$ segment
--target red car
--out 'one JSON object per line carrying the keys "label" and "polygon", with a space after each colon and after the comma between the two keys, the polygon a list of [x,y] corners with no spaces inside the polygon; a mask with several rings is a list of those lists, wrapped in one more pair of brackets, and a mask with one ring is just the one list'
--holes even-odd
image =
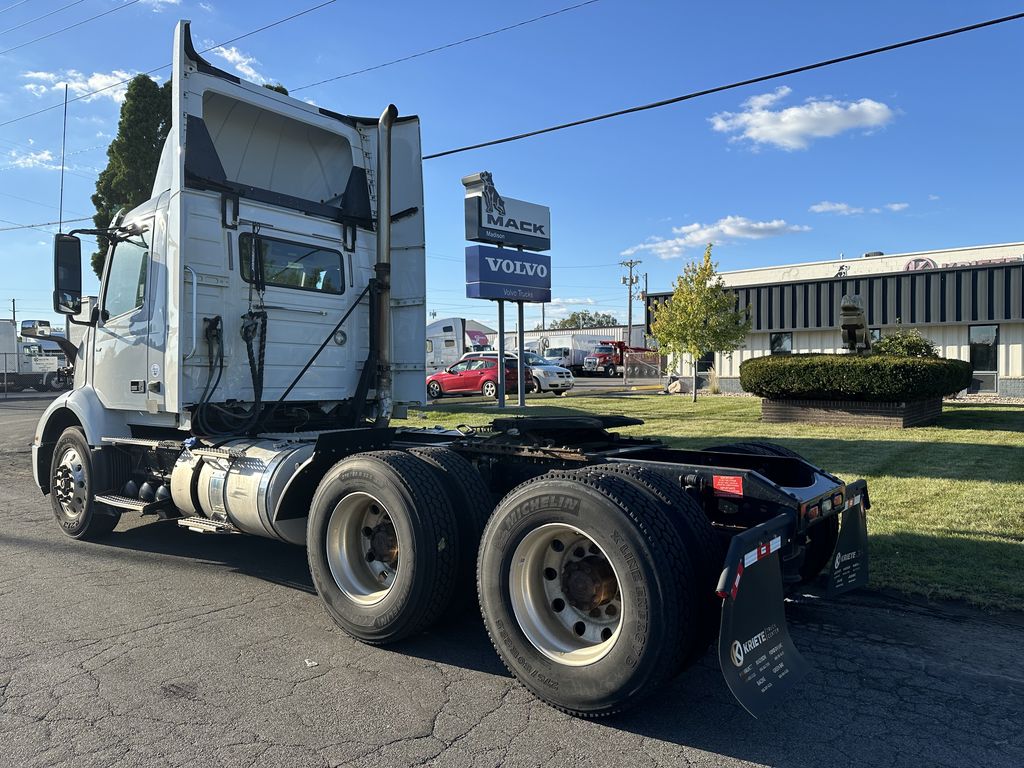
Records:
{"label": "red car", "polygon": [[[459,362],[444,371],[433,374],[427,378],[427,394],[433,400],[448,394],[474,394],[479,393],[486,397],[497,398],[498,367],[497,361],[492,359],[472,359]],[[517,387],[517,364],[515,360],[507,359],[505,366],[505,386],[507,394],[515,392]],[[531,381],[531,374],[527,372],[527,380]]]}

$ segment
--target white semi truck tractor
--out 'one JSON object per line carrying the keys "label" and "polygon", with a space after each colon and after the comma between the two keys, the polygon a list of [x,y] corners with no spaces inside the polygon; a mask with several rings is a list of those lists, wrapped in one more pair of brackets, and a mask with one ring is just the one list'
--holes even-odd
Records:
{"label": "white semi truck tractor", "polygon": [[789,692],[806,667],[787,634],[783,605],[784,591],[819,579],[833,595],[864,583],[867,573],[864,481],[847,483],[776,444],[746,443],[694,451],[613,432],[641,422],[620,416],[509,417],[458,431],[411,429],[393,420],[424,401],[425,276],[424,215],[419,121],[387,106],[379,119],[353,117],[305,103],[222,72],[197,55],[184,20],[174,32],[172,125],[149,200],[102,229],[110,243],[97,304],[81,321],[81,247],[75,231],[55,236],[54,309],[86,327],[75,361],[74,388],[55,399],[39,421],[33,444],[34,475],[63,533],[80,540],[111,535],[123,514],[139,514],[233,543],[241,533],[306,547],[312,579],[329,615],[346,633],[369,644],[395,643],[451,616],[451,608],[477,603],[497,653],[523,685],[550,705],[580,716],[597,717],[634,706],[716,644],[727,685],[755,715]]}

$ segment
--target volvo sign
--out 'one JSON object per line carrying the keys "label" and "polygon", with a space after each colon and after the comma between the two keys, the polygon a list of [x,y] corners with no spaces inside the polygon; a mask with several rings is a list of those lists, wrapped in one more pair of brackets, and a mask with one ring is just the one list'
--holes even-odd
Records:
{"label": "volvo sign", "polygon": [[501,196],[495,187],[492,176],[489,172],[483,171],[463,178],[462,182],[465,187],[466,239],[472,241],[536,251],[544,251],[550,249],[550,211],[548,207]]}
{"label": "volvo sign", "polygon": [[521,302],[549,302],[551,298],[551,263],[550,256],[508,249],[476,245],[466,247],[466,294],[468,298],[474,298]]}

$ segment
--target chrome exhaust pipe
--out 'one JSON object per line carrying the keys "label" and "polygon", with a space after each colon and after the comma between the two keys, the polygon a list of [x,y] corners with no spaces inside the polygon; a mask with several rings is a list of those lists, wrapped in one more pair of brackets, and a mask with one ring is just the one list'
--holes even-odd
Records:
{"label": "chrome exhaust pipe", "polygon": [[374,425],[385,428],[390,420],[393,408],[391,361],[390,289],[391,255],[391,131],[398,114],[397,106],[390,104],[379,117],[376,177],[377,205],[376,276],[378,284],[377,319],[377,332],[376,337],[378,368],[376,386],[377,413]]}

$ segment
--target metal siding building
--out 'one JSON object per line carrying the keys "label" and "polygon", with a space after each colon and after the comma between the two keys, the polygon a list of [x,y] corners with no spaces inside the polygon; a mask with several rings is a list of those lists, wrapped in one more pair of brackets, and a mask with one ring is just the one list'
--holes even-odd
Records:
{"label": "metal siding building", "polygon": [[[845,293],[862,297],[869,328],[882,335],[900,325],[915,328],[938,346],[942,356],[971,361],[975,369],[974,389],[1009,396],[1024,396],[1024,243],[1009,244],[892,255],[870,255],[859,258],[720,273],[726,285],[736,292],[738,305],[750,307],[752,329],[743,347],[731,356],[716,354],[713,363],[724,391],[739,391],[739,365],[745,360],[766,353],[843,352],[838,320],[840,299]],[[648,329],[656,306],[671,297],[670,293],[650,294],[647,298]],[[688,356],[677,364],[678,373],[685,375],[690,371]]]}

